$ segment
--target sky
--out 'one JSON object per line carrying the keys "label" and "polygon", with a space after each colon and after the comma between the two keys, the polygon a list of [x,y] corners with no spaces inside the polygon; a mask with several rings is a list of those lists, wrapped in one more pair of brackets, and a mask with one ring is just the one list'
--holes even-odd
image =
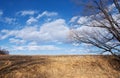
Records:
{"label": "sky", "polygon": [[[75,21],[79,23],[84,23],[87,18],[81,15],[80,13],[82,9],[82,7],[77,8],[77,6],[71,1],[73,0],[0,0],[0,47],[6,49],[12,54],[19,55],[17,54],[24,55],[62,55],[76,54],[74,55],[81,54],[89,54],[89,48],[84,45],[86,44],[84,44],[81,46],[80,47],[78,43],[70,43],[70,37],[69,39],[70,29]],[[79,9],[79,16],[77,15],[78,11]]]}

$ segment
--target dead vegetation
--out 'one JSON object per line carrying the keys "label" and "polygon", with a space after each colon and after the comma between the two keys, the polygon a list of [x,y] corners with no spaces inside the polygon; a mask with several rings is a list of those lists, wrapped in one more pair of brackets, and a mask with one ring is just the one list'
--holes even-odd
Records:
{"label": "dead vegetation", "polygon": [[0,78],[120,78],[120,71],[117,69],[120,69],[120,63],[117,59],[116,61],[112,56],[83,56],[85,55],[81,56],[9,56],[5,55],[7,56],[0,56]]}
{"label": "dead vegetation", "polygon": [[5,49],[0,48],[0,55],[8,55],[9,53],[9,51]]}

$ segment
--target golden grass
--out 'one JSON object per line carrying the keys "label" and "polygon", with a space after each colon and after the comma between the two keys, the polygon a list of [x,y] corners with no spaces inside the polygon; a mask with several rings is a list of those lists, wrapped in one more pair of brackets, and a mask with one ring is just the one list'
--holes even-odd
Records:
{"label": "golden grass", "polygon": [[[93,55],[95,56],[86,55],[82,55],[84,56],[0,56],[0,78],[120,78],[120,71],[114,69],[115,65],[111,65],[113,57],[111,56],[99,56]],[[120,63],[117,63],[117,67],[120,67]]]}

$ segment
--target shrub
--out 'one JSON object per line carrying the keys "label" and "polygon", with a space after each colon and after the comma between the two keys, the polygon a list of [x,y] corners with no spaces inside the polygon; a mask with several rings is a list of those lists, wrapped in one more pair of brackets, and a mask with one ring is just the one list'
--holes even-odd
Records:
{"label": "shrub", "polygon": [[5,49],[1,49],[0,47],[0,55],[8,55],[9,53],[9,51]]}

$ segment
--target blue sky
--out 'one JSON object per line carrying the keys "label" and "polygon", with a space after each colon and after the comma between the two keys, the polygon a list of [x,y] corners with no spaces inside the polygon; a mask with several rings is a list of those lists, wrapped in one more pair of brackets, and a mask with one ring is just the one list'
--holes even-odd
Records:
{"label": "blue sky", "polygon": [[80,15],[77,15],[78,9],[80,13],[81,11],[82,7],[77,8],[77,6],[70,0],[18,0],[0,0],[0,46],[10,51],[10,54],[32,55],[43,54],[43,55],[47,55],[68,54],[88,54],[89,52],[89,50],[84,43],[82,46],[78,46],[80,45],[76,43],[70,43],[70,38],[69,40],[70,32],[70,28],[73,24],[75,22],[82,23],[80,22],[85,22],[86,18],[86,17]]}

